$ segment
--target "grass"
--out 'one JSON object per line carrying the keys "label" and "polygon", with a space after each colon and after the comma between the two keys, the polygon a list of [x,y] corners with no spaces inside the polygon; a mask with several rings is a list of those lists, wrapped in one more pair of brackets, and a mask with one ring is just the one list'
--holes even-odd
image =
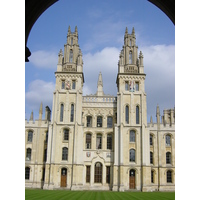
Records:
{"label": "grass", "polygon": [[175,192],[119,192],[103,191],[105,192],[99,191],[75,191],[55,190],[48,190],[26,189],[25,192],[25,199],[28,200],[63,200],[67,199],[74,200],[175,200]]}

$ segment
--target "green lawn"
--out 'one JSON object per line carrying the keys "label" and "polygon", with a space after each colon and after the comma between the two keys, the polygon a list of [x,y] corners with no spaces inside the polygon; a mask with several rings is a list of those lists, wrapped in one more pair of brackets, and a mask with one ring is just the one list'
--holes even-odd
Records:
{"label": "green lawn", "polygon": [[63,200],[67,199],[74,200],[175,200],[175,192],[119,192],[103,191],[105,192],[99,191],[75,191],[55,190],[38,190],[26,189],[25,192],[25,199],[28,200]]}

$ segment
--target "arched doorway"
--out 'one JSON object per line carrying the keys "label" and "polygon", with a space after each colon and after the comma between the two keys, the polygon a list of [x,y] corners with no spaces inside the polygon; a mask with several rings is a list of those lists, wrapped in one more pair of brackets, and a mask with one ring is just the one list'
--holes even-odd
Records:
{"label": "arched doorway", "polygon": [[63,187],[67,187],[67,169],[66,168],[62,168],[61,171],[61,185],[59,186]]}
{"label": "arched doorway", "polygon": [[135,170],[131,169],[129,173],[129,189],[135,189]]}

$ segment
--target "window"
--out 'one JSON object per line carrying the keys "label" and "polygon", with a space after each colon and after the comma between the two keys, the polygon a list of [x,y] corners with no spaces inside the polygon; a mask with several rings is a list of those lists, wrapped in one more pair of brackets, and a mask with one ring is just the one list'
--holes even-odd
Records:
{"label": "window", "polygon": [[125,83],[125,91],[129,91],[129,82],[127,80]]}
{"label": "window", "polygon": [[136,150],[132,149],[130,151],[130,162],[135,162],[135,151]]}
{"label": "window", "polygon": [[151,183],[154,183],[154,172],[155,171],[151,170]]}
{"label": "window", "polygon": [[130,38],[129,45],[130,47],[132,44],[132,40]]}
{"label": "window", "polygon": [[125,120],[126,124],[129,124],[129,108],[128,104],[125,108]]}
{"label": "window", "polygon": [[27,167],[25,169],[25,179],[28,180],[29,180],[30,176],[30,169],[31,168]]}
{"label": "window", "polygon": [[153,152],[150,152],[150,164],[153,164]]}
{"label": "window", "polygon": [[32,130],[31,132],[30,130],[28,133],[28,142],[32,142],[33,134]]}
{"label": "window", "polygon": [[97,183],[102,183],[102,164],[98,162],[95,164],[94,182]]}
{"label": "window", "polygon": [[152,147],[153,143],[153,137],[150,133],[150,144]]}
{"label": "window", "polygon": [[112,147],[112,136],[113,135],[109,134],[107,136],[107,149],[110,149],[111,151]]}
{"label": "window", "polygon": [[171,154],[172,153],[168,152],[166,154],[166,164],[171,164]]}
{"label": "window", "polygon": [[86,149],[91,149],[91,134],[86,134]]}
{"label": "window", "polygon": [[130,142],[135,142],[135,132],[136,131],[132,130],[130,132]]}
{"label": "window", "polygon": [[44,181],[45,179],[45,168],[43,168],[42,177],[42,179],[40,180]]}
{"label": "window", "polygon": [[71,38],[71,45],[73,45],[73,38]]}
{"label": "window", "polygon": [[62,160],[68,160],[68,149],[69,148],[66,147],[62,148]]}
{"label": "window", "polygon": [[139,106],[136,106],[136,124],[139,124]]}
{"label": "window", "polygon": [[130,51],[129,54],[129,64],[132,64],[132,51]]}
{"label": "window", "polygon": [[110,183],[110,166],[106,166],[106,183]]}
{"label": "window", "polygon": [[63,117],[64,109],[64,105],[62,103],[60,106],[60,122],[63,122]]}
{"label": "window", "polygon": [[71,104],[71,111],[70,122],[73,122],[74,120],[74,104]]}
{"label": "window", "polygon": [[108,116],[107,119],[107,126],[108,128],[112,128],[113,126],[113,118],[110,116]]}
{"label": "window", "polygon": [[172,172],[171,171],[167,171],[167,183],[172,183]]}
{"label": "window", "polygon": [[73,61],[73,52],[74,51],[70,50],[69,61],[71,64]]}
{"label": "window", "polygon": [[32,151],[29,147],[26,152],[26,160],[30,161],[31,159],[31,153]]}
{"label": "window", "polygon": [[63,140],[68,141],[69,139],[69,130],[68,129],[64,129],[63,134]]}
{"label": "window", "polygon": [[97,127],[102,127],[102,118],[103,117],[99,116],[97,118]]}
{"label": "window", "polygon": [[46,133],[45,143],[49,142],[48,141],[48,130]]}
{"label": "window", "polygon": [[170,135],[166,135],[166,146],[171,146],[171,136]]}
{"label": "window", "polygon": [[135,91],[139,91],[139,82],[135,82]]}
{"label": "window", "polygon": [[72,80],[72,89],[76,89],[76,81],[74,80]]}
{"label": "window", "polygon": [[86,166],[86,183],[90,183],[90,166]]}
{"label": "window", "polygon": [[102,149],[102,136],[99,134],[98,133],[96,140],[96,149]]}
{"label": "window", "polygon": [[66,81],[62,80],[61,85],[61,89],[65,89],[65,82]]}
{"label": "window", "polygon": [[47,160],[47,149],[45,149],[44,152],[44,162],[48,161]]}
{"label": "window", "polygon": [[92,127],[92,117],[91,116],[87,116],[87,127]]}

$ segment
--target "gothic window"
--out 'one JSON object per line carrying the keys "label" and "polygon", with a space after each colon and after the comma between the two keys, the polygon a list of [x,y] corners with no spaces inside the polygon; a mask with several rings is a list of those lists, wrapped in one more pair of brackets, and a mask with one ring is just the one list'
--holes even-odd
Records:
{"label": "gothic window", "polygon": [[110,149],[111,151],[112,147],[112,136],[113,135],[109,134],[107,136],[107,149]]}
{"label": "gothic window", "polygon": [[102,164],[99,162],[98,161],[95,165],[94,181],[96,183],[102,183]]}
{"label": "gothic window", "polygon": [[49,142],[48,141],[48,130],[46,133],[45,143]]}
{"label": "gothic window", "polygon": [[76,87],[76,81],[74,79],[72,82],[72,89],[75,89]]}
{"label": "gothic window", "polygon": [[102,127],[102,118],[103,117],[99,116],[97,118],[97,127]]}
{"label": "gothic window", "polygon": [[135,82],[135,90],[138,91],[139,91],[139,82]]}
{"label": "gothic window", "polygon": [[136,124],[139,124],[139,106],[136,106]]}
{"label": "gothic window", "polygon": [[130,132],[130,142],[135,142],[135,132],[136,131],[132,130]]}
{"label": "gothic window", "polygon": [[62,150],[62,160],[68,160],[68,148],[67,147],[63,147]]}
{"label": "gothic window", "polygon": [[171,164],[171,154],[172,153],[168,152],[166,154],[166,164]]}
{"label": "gothic window", "polygon": [[171,136],[170,135],[166,135],[165,139],[166,137],[166,146],[171,146]]}
{"label": "gothic window", "polygon": [[108,116],[107,119],[107,126],[108,128],[112,128],[113,126],[113,118],[110,116]]}
{"label": "gothic window", "polygon": [[73,50],[70,50],[69,61],[71,64],[73,61]]}
{"label": "gothic window", "polygon": [[91,134],[86,134],[86,149],[91,149]]}
{"label": "gothic window", "polygon": [[71,104],[71,111],[70,122],[73,122],[74,120],[74,104]]}
{"label": "gothic window", "polygon": [[102,138],[101,134],[97,134],[96,141],[96,149],[102,149]]}
{"label": "gothic window", "polygon": [[63,122],[63,117],[64,109],[64,105],[62,103],[60,106],[60,122]]}
{"label": "gothic window", "polygon": [[31,159],[31,154],[32,150],[29,148],[27,148],[26,155],[26,160],[30,161]]}
{"label": "gothic window", "polygon": [[130,162],[135,162],[135,150],[134,149],[130,149],[130,160],[129,158]]}
{"label": "gothic window", "polygon": [[45,179],[45,166],[43,169],[42,175],[42,179],[40,180],[44,181]]}
{"label": "gothic window", "polygon": [[154,172],[155,171],[151,170],[151,183],[154,183]]}
{"label": "gothic window", "polygon": [[132,40],[130,38],[129,45],[130,47],[132,44]]}
{"label": "gothic window", "polygon": [[130,51],[129,54],[129,64],[132,64],[132,51]]}
{"label": "gothic window", "polygon": [[125,81],[125,91],[129,91],[129,82],[127,81]]}
{"label": "gothic window", "polygon": [[68,129],[64,129],[63,134],[63,140],[68,141],[69,139],[69,130]]}
{"label": "gothic window", "polygon": [[86,183],[90,183],[90,166],[86,166]]}
{"label": "gothic window", "polygon": [[47,149],[45,149],[44,152],[44,162],[46,162],[47,158]]}
{"label": "gothic window", "polygon": [[150,164],[153,164],[153,152],[150,152]]}
{"label": "gothic window", "polygon": [[106,166],[106,183],[110,183],[110,166]]}
{"label": "gothic window", "polygon": [[172,183],[172,173],[169,169],[169,171],[167,171],[167,183]]}
{"label": "gothic window", "polygon": [[150,133],[150,144],[152,147],[153,143],[153,137]]}
{"label": "gothic window", "polygon": [[32,130],[31,132],[30,130],[28,133],[28,142],[32,142],[33,134]]}
{"label": "gothic window", "polygon": [[92,127],[92,116],[87,116],[87,127]]}
{"label": "gothic window", "polygon": [[125,110],[125,120],[126,124],[129,124],[129,107],[130,106],[126,105]]}
{"label": "gothic window", "polygon": [[27,167],[25,169],[25,179],[28,180],[29,180],[30,176],[30,169],[31,168]]}
{"label": "gothic window", "polygon": [[62,80],[61,85],[61,89],[65,89],[65,82],[66,81]]}

